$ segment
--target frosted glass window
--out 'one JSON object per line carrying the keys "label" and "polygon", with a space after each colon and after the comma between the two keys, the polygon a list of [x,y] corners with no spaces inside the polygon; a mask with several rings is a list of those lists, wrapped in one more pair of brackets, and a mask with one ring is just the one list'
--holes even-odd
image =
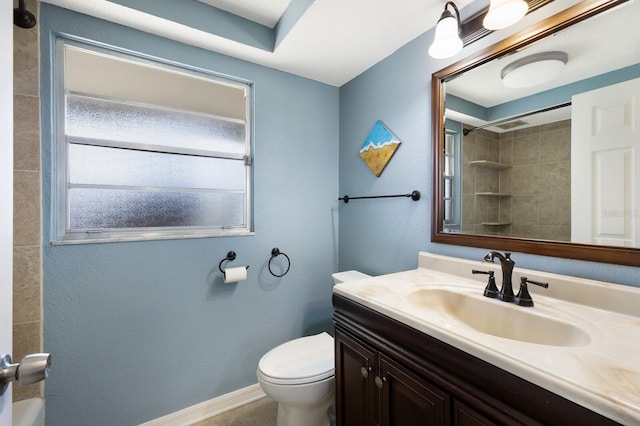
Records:
{"label": "frosted glass window", "polygon": [[245,235],[251,232],[250,84],[171,65],[142,59],[59,38],[57,48],[56,86],[58,103],[57,182],[57,232],[53,242],[91,242],[169,238]]}
{"label": "frosted glass window", "polygon": [[141,151],[104,147],[70,144],[68,160],[69,166],[69,182],[71,186],[78,184],[178,188],[194,188],[241,191],[245,191],[245,166],[243,160],[226,159]]}
{"label": "frosted glass window", "polygon": [[66,135],[86,138],[118,140],[142,144],[150,144],[168,147],[205,150],[212,150],[243,154],[245,150],[245,126],[244,122],[174,110],[164,109],[146,105],[133,105],[115,101],[75,95],[67,95],[66,116]]}
{"label": "frosted glass window", "polygon": [[451,221],[453,217],[453,209],[452,204],[453,206],[453,201],[451,200],[444,200],[444,220],[447,221]]}
{"label": "frosted glass window", "polygon": [[165,191],[153,192],[149,191],[89,189],[82,188],[69,190],[71,210],[70,224],[73,229],[89,230],[115,228],[194,227],[240,227],[244,226],[244,212],[242,208],[242,193],[173,192]]}
{"label": "frosted glass window", "polygon": [[451,179],[446,179],[445,177],[444,185],[445,183],[444,191],[444,195],[445,199],[451,199],[453,195],[453,180]]}
{"label": "frosted glass window", "polygon": [[454,137],[449,134],[445,135],[445,139],[444,168],[445,168],[444,173],[445,176],[453,176],[455,172],[454,165],[455,158],[454,145]]}
{"label": "frosted glass window", "polygon": [[460,206],[461,187],[460,174],[461,168],[459,162],[460,160],[456,158],[456,152],[460,152],[459,145],[459,134],[451,129],[447,129],[445,134],[444,157],[443,193],[442,195],[444,203],[444,221],[443,225],[448,232],[453,232],[458,229],[460,220]]}

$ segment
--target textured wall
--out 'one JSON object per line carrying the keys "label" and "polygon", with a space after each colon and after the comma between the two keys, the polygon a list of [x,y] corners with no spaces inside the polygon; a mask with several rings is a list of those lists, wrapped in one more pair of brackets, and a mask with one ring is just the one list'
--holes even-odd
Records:
{"label": "textured wall", "polygon": [[[48,81],[51,33],[57,31],[99,41],[255,82],[254,214],[255,236],[53,246],[44,244],[44,348],[54,354],[54,368],[46,386],[48,425],[133,425],[152,419],[258,382],[255,373],[259,358],[273,346],[293,338],[331,328],[331,273],[336,270],[338,161],[338,88],[184,45],[44,4],[41,15],[44,212],[44,238],[47,243],[51,234],[52,141],[50,124],[50,89]],[[233,265],[250,264],[248,281],[224,286],[217,265],[230,249],[239,255]],[[291,257],[291,271],[281,279],[273,278],[266,269],[272,247],[277,247]]]}

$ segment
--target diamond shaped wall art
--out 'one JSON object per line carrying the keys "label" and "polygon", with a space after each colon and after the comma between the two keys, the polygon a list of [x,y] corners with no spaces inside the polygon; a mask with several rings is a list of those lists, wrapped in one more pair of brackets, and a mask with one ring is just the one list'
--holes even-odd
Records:
{"label": "diamond shaped wall art", "polygon": [[379,119],[374,125],[371,130],[360,150],[360,156],[377,177],[379,177],[401,143],[401,142]]}

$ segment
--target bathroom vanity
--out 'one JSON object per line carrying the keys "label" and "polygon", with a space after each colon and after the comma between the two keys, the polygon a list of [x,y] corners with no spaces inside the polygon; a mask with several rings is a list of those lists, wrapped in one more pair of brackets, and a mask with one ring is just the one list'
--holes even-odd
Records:
{"label": "bathroom vanity", "polygon": [[482,296],[486,281],[470,273],[472,269],[494,270],[499,286],[501,277],[498,265],[421,253],[418,269],[336,285],[334,289],[336,377],[336,417],[338,425],[492,425],[496,424],[603,425],[613,424],[640,425],[640,319],[637,308],[640,304],[640,289],[515,268],[514,283],[524,276],[549,283],[549,289],[530,289],[535,307],[523,307]]}

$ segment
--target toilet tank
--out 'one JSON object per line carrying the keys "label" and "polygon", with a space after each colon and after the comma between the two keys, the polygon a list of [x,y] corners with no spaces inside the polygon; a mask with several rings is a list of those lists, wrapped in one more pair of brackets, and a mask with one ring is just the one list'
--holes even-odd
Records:
{"label": "toilet tank", "polygon": [[345,282],[363,279],[371,277],[371,276],[355,270],[349,270],[347,271],[339,272],[332,274],[333,279],[335,284],[343,283]]}

